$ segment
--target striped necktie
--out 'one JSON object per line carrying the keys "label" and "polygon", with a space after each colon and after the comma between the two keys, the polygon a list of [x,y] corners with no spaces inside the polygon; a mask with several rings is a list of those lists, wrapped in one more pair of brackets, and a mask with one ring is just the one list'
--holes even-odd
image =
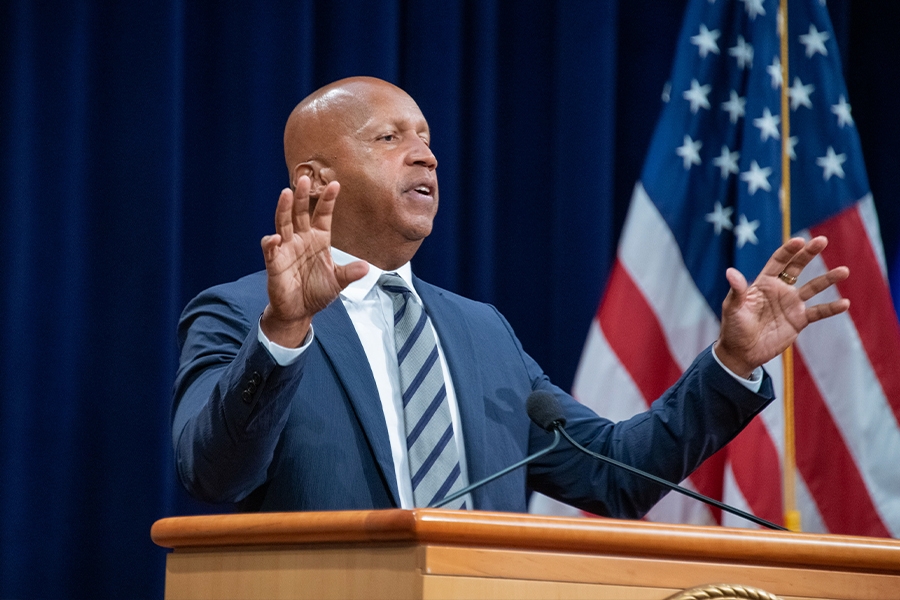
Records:
{"label": "striped necktie", "polygon": [[[401,277],[395,273],[383,273],[377,282],[392,299],[394,314],[394,327],[408,451],[408,458],[415,506],[423,508],[464,487],[466,477],[461,472],[457,448],[454,437],[442,368],[434,335],[423,308]],[[449,504],[448,508],[467,508],[464,497]]]}

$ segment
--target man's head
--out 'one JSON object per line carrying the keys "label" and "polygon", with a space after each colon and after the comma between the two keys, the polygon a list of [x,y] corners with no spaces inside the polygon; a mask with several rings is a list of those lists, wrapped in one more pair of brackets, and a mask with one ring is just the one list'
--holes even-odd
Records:
{"label": "man's head", "polygon": [[330,181],[339,181],[341,188],[335,207],[332,229],[332,245],[385,269],[395,269],[410,259],[429,233],[438,207],[437,160],[429,149],[430,133],[427,122],[413,99],[401,89],[385,81],[366,77],[355,77],[338,81],[321,88],[302,101],[289,116],[284,135],[285,155],[292,188],[300,176],[307,175],[311,181],[311,197],[316,198]]}

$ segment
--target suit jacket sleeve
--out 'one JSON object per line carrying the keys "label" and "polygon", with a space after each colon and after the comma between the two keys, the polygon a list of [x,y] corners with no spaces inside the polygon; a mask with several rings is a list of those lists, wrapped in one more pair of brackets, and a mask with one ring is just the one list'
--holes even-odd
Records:
{"label": "suit jacket sleeve", "polygon": [[274,451],[289,415],[292,394],[301,378],[305,362],[304,356],[288,367],[279,367],[257,338],[258,319],[266,303],[265,295],[258,292],[265,284],[257,273],[235,283],[206,290],[187,305],[179,323],[179,340],[182,352],[174,389],[172,429],[177,475],[189,492],[197,498],[211,502],[238,502],[265,482]]}
{"label": "suit jacket sleeve", "polygon": [[[567,431],[584,446],[594,451],[676,483],[686,478],[708,458],[734,438],[774,397],[771,379],[766,373],[759,393],[751,392],[720,367],[707,347],[674,385],[652,404],[649,410],[622,422],[614,423],[601,417],[549,382],[536,363],[523,353],[528,370],[532,375],[532,388],[550,390],[560,400],[567,418]],[[667,493],[667,489],[590,457],[563,442],[560,448],[529,468],[528,487],[595,514],[622,518],[640,518]],[[531,445],[536,448],[547,444],[547,433],[533,425]],[[614,398],[616,390],[609,390],[610,397]]]}

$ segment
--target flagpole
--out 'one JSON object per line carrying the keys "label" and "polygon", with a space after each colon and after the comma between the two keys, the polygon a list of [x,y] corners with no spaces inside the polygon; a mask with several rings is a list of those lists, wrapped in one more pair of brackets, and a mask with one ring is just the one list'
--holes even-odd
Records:
{"label": "flagpole", "polygon": [[[796,505],[796,494],[795,490],[796,474],[795,427],[794,416],[794,389],[793,346],[786,349],[782,356],[784,388],[783,393],[784,416],[783,498],[785,526],[792,531],[801,531],[801,515]],[[782,84],[781,89],[782,142],[781,149],[782,169],[781,190],[782,236],[784,243],[791,238],[790,147],[790,118],[788,84],[789,61],[788,50],[788,0],[781,0],[779,7],[779,23],[781,27],[780,45]]]}

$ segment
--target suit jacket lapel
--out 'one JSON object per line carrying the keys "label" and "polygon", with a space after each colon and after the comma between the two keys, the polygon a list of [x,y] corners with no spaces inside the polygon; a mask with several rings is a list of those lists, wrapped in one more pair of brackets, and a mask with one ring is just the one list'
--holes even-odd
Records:
{"label": "suit jacket lapel", "polygon": [[[489,446],[485,439],[485,417],[482,381],[480,375],[480,368],[475,359],[475,347],[467,326],[466,316],[457,303],[449,301],[441,289],[426,283],[414,276],[414,285],[437,332],[452,378],[460,414],[466,457],[469,484],[493,474],[487,472],[483,452]],[[482,505],[481,498],[484,487],[473,492],[475,508]]]}
{"label": "suit jacket lapel", "polygon": [[382,406],[368,360],[348,314],[341,301],[337,299],[314,317],[313,322],[316,339],[331,362],[348,396],[377,461],[384,479],[388,484],[396,506],[400,506],[399,494],[395,474],[392,453]]}

